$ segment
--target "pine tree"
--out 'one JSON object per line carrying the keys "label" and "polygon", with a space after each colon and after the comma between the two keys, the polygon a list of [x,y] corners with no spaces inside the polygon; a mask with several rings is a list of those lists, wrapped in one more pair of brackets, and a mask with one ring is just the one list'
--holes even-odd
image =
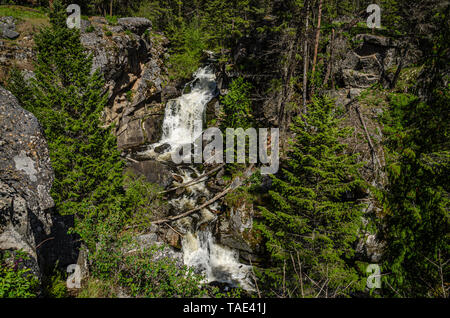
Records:
{"label": "pine tree", "polygon": [[356,163],[356,157],[345,153],[346,146],[338,140],[349,135],[349,129],[340,127],[333,109],[334,103],[326,97],[313,98],[313,104],[309,106],[307,115],[295,119],[291,129],[295,136],[291,144],[291,150],[288,154],[287,165],[278,176],[273,176],[272,190],[269,191],[271,198],[271,208],[261,208],[264,221],[257,225],[266,238],[266,246],[271,255],[273,267],[269,269],[264,277],[267,283],[277,287],[278,295],[300,296],[331,295],[335,292],[339,293],[339,288],[350,285],[346,292],[360,288],[362,283],[351,263],[355,244],[358,240],[362,217],[362,207],[355,198],[355,193],[364,187],[364,181],[359,176],[357,170],[360,165]]}
{"label": "pine tree", "polygon": [[[436,32],[426,47],[431,49],[426,55],[427,59],[424,70],[418,80],[417,90],[415,94],[392,94],[385,129],[386,138],[387,168],[389,183],[384,195],[386,214],[381,234],[386,243],[383,271],[387,273],[385,277],[386,290],[393,296],[414,297],[448,297],[449,262],[449,210],[450,158],[449,121],[450,87],[448,83],[449,47],[449,31]],[[437,30],[448,30],[450,8],[447,4],[446,11],[435,14],[433,23]]]}
{"label": "pine tree", "polygon": [[76,214],[80,220],[89,215],[103,215],[111,209],[118,209],[117,204],[123,191],[122,184],[123,162],[117,149],[115,137],[111,134],[110,129],[101,127],[100,117],[106,102],[106,97],[103,91],[103,82],[101,74],[97,71],[91,74],[92,57],[87,54],[80,41],[79,30],[67,28],[65,11],[60,2],[55,2],[50,17],[51,25],[41,30],[34,38],[36,54],[35,76],[28,85],[17,71],[12,74],[9,86],[13,93],[20,98],[23,106],[35,114],[44,129],[49,148],[51,161],[55,174],[55,180],[51,192],[59,214]]}

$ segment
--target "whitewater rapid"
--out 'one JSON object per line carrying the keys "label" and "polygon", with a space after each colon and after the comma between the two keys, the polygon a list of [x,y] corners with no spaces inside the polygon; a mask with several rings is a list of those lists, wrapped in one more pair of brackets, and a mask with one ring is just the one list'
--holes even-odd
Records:
{"label": "whitewater rapid", "polygon": [[[184,235],[182,239],[182,248],[184,263],[205,276],[206,283],[219,282],[235,287],[241,287],[247,290],[253,290],[252,280],[250,279],[251,267],[239,262],[239,255],[237,251],[228,248],[217,243],[212,231],[212,225],[217,219],[217,215],[209,210],[219,210],[219,204],[215,203],[199,211],[199,216],[194,225],[190,217],[179,220],[176,225]],[[154,149],[158,146],[169,145],[167,154],[159,155],[158,160],[170,160],[169,153],[181,145],[193,143],[201,134],[203,128],[195,127],[195,123],[204,122],[206,105],[217,95],[216,77],[212,68],[207,66],[199,69],[194,73],[192,82],[188,83],[184,93],[179,97],[167,102],[163,124],[163,133],[160,141],[149,148],[148,153],[155,155]],[[169,202],[179,213],[198,206],[198,198],[211,198],[212,196],[204,181],[188,187],[187,191],[182,195],[170,200]],[[178,176],[182,178],[182,183],[187,183],[200,174],[193,164],[186,168],[182,168]]]}

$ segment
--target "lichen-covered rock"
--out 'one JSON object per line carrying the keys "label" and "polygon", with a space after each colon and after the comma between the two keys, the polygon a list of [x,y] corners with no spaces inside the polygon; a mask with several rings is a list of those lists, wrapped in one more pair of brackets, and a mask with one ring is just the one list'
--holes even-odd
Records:
{"label": "lichen-covered rock", "polygon": [[50,195],[50,191],[54,176],[50,160],[46,141],[36,118],[29,112],[21,108],[16,98],[8,91],[0,86],[0,250],[22,250],[30,256],[33,264],[32,269],[35,274],[39,274],[38,258],[36,250],[41,238],[51,233],[52,221],[49,209],[53,207],[54,203]]}
{"label": "lichen-covered rock", "polygon": [[139,17],[128,17],[124,18],[121,18],[117,20],[118,24],[127,30],[128,30],[139,35],[142,35],[147,29],[151,28],[152,24],[151,21],[145,18]]}
{"label": "lichen-covered rock", "polygon": [[7,39],[16,39],[20,34],[14,29],[16,29],[15,20],[13,17],[9,16],[5,17],[0,17],[0,36],[2,36]]}
{"label": "lichen-covered rock", "polygon": [[352,49],[349,42],[342,38],[338,38],[333,45],[335,58],[334,67],[337,71],[335,75],[338,84],[347,88],[367,88],[378,82],[385,86],[390,85],[394,78],[394,72],[392,72],[401,62],[403,67],[415,63],[421,54],[419,49],[411,46],[405,47],[403,42],[387,37],[369,34],[358,34],[351,41],[356,44]]}
{"label": "lichen-covered rock", "polygon": [[246,202],[244,202],[236,208],[232,206],[228,207],[228,213],[222,214],[219,219],[218,235],[220,244],[224,245],[239,251],[240,256],[243,261],[255,263],[260,260],[260,255],[261,250],[260,241],[253,229],[253,221],[254,215],[253,204]]}

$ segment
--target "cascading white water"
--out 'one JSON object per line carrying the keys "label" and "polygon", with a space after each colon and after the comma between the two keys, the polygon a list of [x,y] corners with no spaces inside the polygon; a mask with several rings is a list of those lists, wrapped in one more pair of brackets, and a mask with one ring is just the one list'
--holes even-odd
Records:
{"label": "cascading white water", "polygon": [[[240,263],[238,252],[217,244],[208,224],[216,220],[217,216],[206,208],[199,211],[199,218],[196,224],[196,229],[192,228],[191,223],[182,219],[177,222],[178,226],[183,228],[185,234],[182,241],[182,248],[185,264],[194,268],[205,275],[207,282],[216,282],[226,283],[232,286],[239,286],[247,290],[254,290],[250,279],[251,267]],[[198,136],[194,126],[194,122],[203,121],[206,105],[216,94],[215,74],[210,67],[202,67],[194,75],[194,80],[189,84],[191,90],[176,99],[171,100],[167,103],[163,125],[163,134],[160,141],[149,148],[148,154],[155,155],[154,148],[159,145],[170,144],[170,150],[174,150],[177,146],[193,142]],[[181,196],[171,200],[170,204],[179,211],[184,211],[197,205],[197,199],[201,197],[209,198],[211,195],[203,181],[189,187],[189,191]],[[185,184],[193,179],[192,174],[198,175],[198,171],[192,166],[187,169],[181,169],[180,176]],[[171,160],[166,154],[157,156],[159,160]],[[217,202],[208,207],[213,210],[218,209]],[[196,230],[203,224],[207,224],[200,230]]]}
{"label": "cascading white water", "polygon": [[195,136],[194,125],[195,121],[202,123],[206,105],[215,95],[216,91],[215,74],[208,66],[200,69],[194,74],[194,81],[190,83],[191,87],[191,91],[183,95],[176,99],[169,101],[166,106],[165,116],[163,124],[163,134],[160,143],[167,143],[173,145],[178,145],[188,143],[192,143],[199,136]]}

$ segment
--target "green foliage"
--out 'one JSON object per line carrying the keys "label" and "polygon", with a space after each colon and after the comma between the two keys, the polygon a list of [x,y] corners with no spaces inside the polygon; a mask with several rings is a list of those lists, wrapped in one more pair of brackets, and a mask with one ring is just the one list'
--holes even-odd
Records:
{"label": "green foliage", "polygon": [[86,33],[91,33],[95,31],[95,28],[91,25],[86,28]]}
{"label": "green foliage", "polygon": [[128,102],[132,102],[133,96],[133,92],[134,91],[131,90],[127,91],[126,96],[126,97],[128,101]]}
{"label": "green foliage", "polygon": [[251,83],[246,82],[241,76],[233,81],[230,85],[228,93],[223,97],[221,97],[221,102],[223,105],[222,125],[224,129],[229,128],[241,128],[246,129],[252,126],[252,122],[251,118],[252,104],[250,97]]}
{"label": "green foliage", "polygon": [[[252,109],[252,103],[250,97],[251,83],[246,82],[241,76],[233,81],[230,85],[228,93],[220,98],[220,100],[223,106],[223,110],[220,116],[222,132],[226,133],[226,128],[235,128],[233,129],[241,128],[245,130],[249,128],[253,127],[252,117],[251,113]],[[244,168],[244,164],[235,163],[226,165],[227,173],[234,175],[239,169]],[[248,138],[245,139],[246,158],[248,158]],[[235,149],[225,149],[225,152],[229,151],[234,152],[236,157]],[[241,139],[236,138],[238,144]],[[224,140],[227,138],[224,135]],[[239,144],[238,147],[242,145]]]}
{"label": "green foliage", "polygon": [[115,288],[116,287],[112,281],[108,279],[101,280],[97,278],[89,277],[85,284],[83,285],[81,289],[77,295],[77,298],[114,298],[118,297]]}
{"label": "green foliage", "polygon": [[[123,288],[131,295],[135,297],[198,297],[203,295],[207,292],[202,286],[201,282],[204,277],[194,274],[192,270],[184,266],[182,267],[177,266],[174,260],[166,256],[161,256],[165,246],[159,247],[155,246],[143,248],[134,239],[132,233],[118,231],[124,228],[124,224],[118,219],[116,215],[112,215],[96,227],[99,239],[90,257],[92,261],[92,275],[100,280],[101,284],[107,283],[117,288],[119,286]],[[96,290],[93,285],[87,288]]]}
{"label": "green foliage", "polygon": [[32,298],[37,296],[39,284],[37,277],[30,273],[30,269],[26,268],[23,263],[26,258],[26,256],[19,251],[11,258],[13,258],[12,262],[10,261],[11,257],[10,253],[6,252],[0,257],[0,298]]}
{"label": "green foliage", "polygon": [[169,38],[173,46],[169,59],[170,67],[169,71],[172,78],[181,78],[186,79],[190,78],[195,71],[199,68],[203,56],[203,52],[207,47],[207,38],[204,31],[199,24],[197,20],[188,24],[183,24],[179,27],[171,26],[172,33],[171,31]]}
{"label": "green foliage", "polygon": [[77,30],[68,29],[65,24],[65,14],[59,3],[55,2],[55,11],[50,14],[52,25],[43,29],[35,37],[36,51],[37,55],[35,69],[36,78],[31,80],[30,85],[26,84],[18,71],[12,74],[9,87],[14,94],[18,96],[23,106],[35,114],[45,131],[55,176],[51,193],[60,214],[75,214],[82,220],[84,216],[96,214],[98,218],[114,205],[119,209],[120,196],[123,192],[122,185],[122,174],[123,164],[116,149],[116,141],[109,129],[101,128],[100,116],[106,102],[106,97],[103,93],[103,81],[99,71],[91,75],[92,58],[86,54]]}
{"label": "green foliage", "polygon": [[43,285],[44,293],[45,297],[54,298],[66,298],[69,296],[67,288],[67,274],[57,269],[56,265],[55,268],[50,274],[46,275],[43,279],[44,280]]}
{"label": "green foliage", "polygon": [[[273,266],[262,274],[262,284],[268,284],[275,294],[294,297],[302,296],[307,297],[319,295],[322,293],[347,295],[352,291],[361,289],[363,285],[361,277],[350,262],[355,253],[354,247],[358,240],[361,226],[362,207],[354,197],[365,185],[357,170],[361,165],[356,163],[356,156],[345,153],[346,145],[339,142],[339,138],[348,137],[349,129],[340,127],[333,110],[334,103],[326,97],[314,97],[306,116],[295,118],[292,128],[295,137],[292,142],[286,165],[279,177],[273,176],[272,190],[269,191],[272,200],[271,207],[260,207],[264,221],[258,223],[255,227],[262,232],[266,240],[266,247],[271,256]],[[322,292],[311,280],[325,284]],[[350,286],[343,294],[339,289],[346,285]],[[306,279],[306,275],[312,280]]]}
{"label": "green foliage", "polygon": [[[393,93],[390,99],[390,107],[385,117],[385,142],[387,157],[389,183],[384,194],[385,221],[382,227],[382,237],[386,242],[386,251],[384,257],[384,266],[389,274],[385,278],[392,288],[388,291],[394,296],[415,297],[448,297],[449,268],[447,264],[449,256],[449,175],[450,159],[449,120],[450,88],[445,70],[448,65],[448,54],[449,36],[448,32],[433,35],[426,57],[424,68],[419,77],[413,94]],[[445,14],[438,15],[433,23],[441,29],[449,28],[448,5]]]}
{"label": "green foliage", "polygon": [[162,218],[168,211],[168,203],[163,197],[161,193],[163,189],[159,186],[145,181],[143,176],[139,177],[131,173],[127,173],[125,179],[125,184],[126,190],[125,197],[125,201],[128,202],[127,209],[129,212],[127,213],[128,217],[127,224],[141,230],[148,228],[153,220]]}
{"label": "green foliage", "polygon": [[43,10],[30,9],[30,8],[23,7],[2,5],[1,7],[0,5],[0,16],[11,16],[17,19],[19,19],[46,20],[48,18]]}
{"label": "green foliage", "polygon": [[108,15],[106,16],[105,17],[106,21],[107,19],[108,24],[112,25],[114,25],[112,26],[117,25],[118,21],[118,17],[113,15],[113,16]]}
{"label": "green foliage", "polygon": [[[442,107],[449,104],[449,86],[442,90],[437,90],[438,99],[431,103],[426,103],[411,95],[397,94],[392,96],[389,123],[385,130],[387,141],[389,185],[385,193],[386,228],[383,234],[388,246],[385,258],[386,266],[391,273],[386,280],[403,296],[424,296],[433,297],[446,295],[442,288],[442,282],[448,281],[448,268],[443,264],[448,260],[449,244],[448,236],[449,216],[449,198],[448,194],[450,154],[448,147],[448,115]],[[439,107],[444,113],[438,112]]]}
{"label": "green foliage", "polygon": [[200,297],[207,294],[207,290],[201,287],[202,276],[196,275],[192,270],[185,266],[178,267],[175,260],[168,257],[164,257],[157,260],[149,261],[149,258],[164,248],[157,248],[153,248],[145,249],[141,252],[125,256],[121,268],[119,275],[119,282],[131,291],[131,296],[158,297]]}

